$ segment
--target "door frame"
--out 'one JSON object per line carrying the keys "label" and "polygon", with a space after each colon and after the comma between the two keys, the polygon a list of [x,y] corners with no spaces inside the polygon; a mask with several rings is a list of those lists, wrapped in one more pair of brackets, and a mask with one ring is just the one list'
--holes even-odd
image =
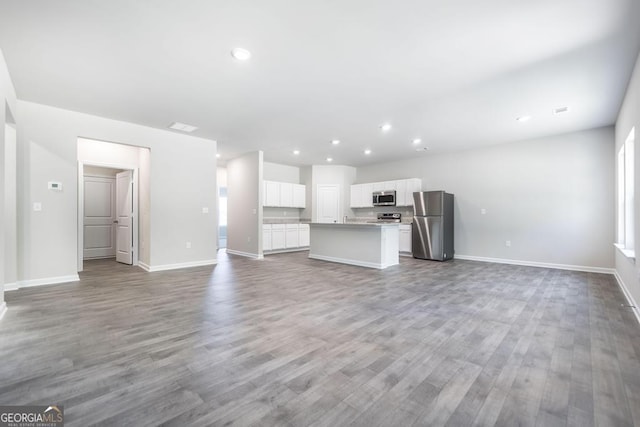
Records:
{"label": "door frame", "polygon": [[139,196],[138,181],[139,171],[137,165],[117,164],[111,163],[89,162],[78,161],[78,215],[77,222],[78,228],[77,233],[78,237],[77,246],[77,266],[78,272],[83,271],[84,257],[83,258],[84,237],[84,165],[90,166],[126,170],[131,170],[133,173],[133,216],[132,220],[133,246],[132,254],[133,266],[137,266],[139,261],[138,235],[139,231],[139,216],[138,212],[139,204]]}

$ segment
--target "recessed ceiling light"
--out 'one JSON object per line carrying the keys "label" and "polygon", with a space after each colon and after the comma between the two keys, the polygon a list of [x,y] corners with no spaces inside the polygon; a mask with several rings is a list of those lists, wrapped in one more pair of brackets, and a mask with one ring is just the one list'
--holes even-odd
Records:
{"label": "recessed ceiling light", "polygon": [[251,54],[248,50],[241,48],[235,48],[231,50],[231,55],[236,59],[241,61],[245,61],[251,58]]}
{"label": "recessed ceiling light", "polygon": [[365,155],[369,155],[373,152],[369,149],[365,149],[364,152]]}
{"label": "recessed ceiling light", "polygon": [[414,138],[416,139],[412,139],[414,140],[412,141],[414,145],[417,145],[421,143],[423,141],[419,138]]}
{"label": "recessed ceiling light", "polygon": [[523,115],[516,118],[516,121],[521,122],[525,122],[531,119],[531,116],[527,115]]}
{"label": "recessed ceiling light", "polygon": [[569,110],[571,109],[567,106],[563,106],[565,107],[561,107],[553,109],[553,114],[556,115],[557,115],[571,111]]}
{"label": "recessed ceiling light", "polygon": [[170,129],[177,130],[185,132],[192,132],[199,128],[197,128],[197,127],[178,122],[173,122],[169,127]]}
{"label": "recessed ceiling light", "polygon": [[221,156],[218,152],[216,155],[216,158],[220,158]]}
{"label": "recessed ceiling light", "polygon": [[331,144],[336,145],[340,144],[340,140],[336,139],[335,139],[331,141]]}
{"label": "recessed ceiling light", "polygon": [[298,150],[293,150],[293,154],[295,155],[299,155],[300,153],[300,151]]}
{"label": "recessed ceiling light", "polygon": [[333,160],[333,158],[329,157],[327,157],[326,160],[328,162],[332,162]]}
{"label": "recessed ceiling light", "polygon": [[380,126],[380,127],[383,132],[388,132],[392,127],[390,123],[385,123]]}

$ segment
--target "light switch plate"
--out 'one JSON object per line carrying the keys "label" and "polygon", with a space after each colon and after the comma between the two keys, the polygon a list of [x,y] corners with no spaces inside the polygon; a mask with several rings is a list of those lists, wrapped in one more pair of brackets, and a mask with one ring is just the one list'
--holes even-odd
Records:
{"label": "light switch plate", "polygon": [[33,205],[33,210],[37,212],[42,211],[42,204],[39,202],[34,202]]}

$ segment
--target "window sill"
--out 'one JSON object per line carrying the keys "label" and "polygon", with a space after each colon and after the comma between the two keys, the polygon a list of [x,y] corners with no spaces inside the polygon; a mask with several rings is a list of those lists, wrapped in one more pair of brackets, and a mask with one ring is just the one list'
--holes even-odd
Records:
{"label": "window sill", "polygon": [[627,258],[635,262],[635,250],[630,249],[626,249],[623,244],[614,243],[614,246]]}

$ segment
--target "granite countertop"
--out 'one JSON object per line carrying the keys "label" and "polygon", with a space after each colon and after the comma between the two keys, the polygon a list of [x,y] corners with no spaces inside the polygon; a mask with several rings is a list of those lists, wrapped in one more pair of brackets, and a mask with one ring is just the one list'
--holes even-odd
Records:
{"label": "granite countertop", "polygon": [[318,223],[312,222],[311,225],[316,226],[332,226],[347,227],[351,226],[362,227],[372,227],[393,226],[397,226],[401,225],[400,223],[386,222],[355,222],[339,223],[341,222],[335,223]]}
{"label": "granite countertop", "polygon": [[306,218],[265,218],[267,219],[263,219],[263,224],[292,224],[301,223],[299,224],[311,223],[311,220]]}

